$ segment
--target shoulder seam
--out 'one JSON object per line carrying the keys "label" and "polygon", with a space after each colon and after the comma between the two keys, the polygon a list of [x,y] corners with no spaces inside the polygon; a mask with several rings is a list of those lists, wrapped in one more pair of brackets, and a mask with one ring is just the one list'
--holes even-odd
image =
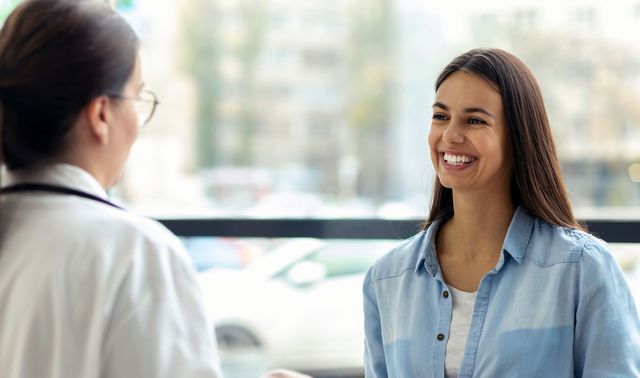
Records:
{"label": "shoulder seam", "polygon": [[[537,266],[542,268],[546,268],[561,264],[576,264],[580,262],[583,251],[588,240],[592,239],[594,236],[586,232],[579,232],[580,236],[576,248],[575,247],[571,253],[570,260],[566,261],[561,261],[549,264],[541,264],[527,257],[527,255],[524,256],[524,260],[528,261]],[[568,228],[563,227],[563,229],[568,229]],[[575,231],[576,230],[570,229],[569,230]]]}
{"label": "shoulder seam", "polygon": [[415,269],[415,266],[411,267],[407,267],[405,268],[401,271],[395,274],[388,275],[380,277],[376,277],[374,278],[374,282],[380,281],[382,280],[394,278],[402,275],[408,271],[411,270]]}
{"label": "shoulder seam", "polygon": [[594,236],[588,233],[584,233],[584,235],[579,248],[577,248],[575,253],[576,261],[579,262],[582,260],[582,256],[584,255],[584,250],[587,245],[588,241],[592,241],[596,238]]}

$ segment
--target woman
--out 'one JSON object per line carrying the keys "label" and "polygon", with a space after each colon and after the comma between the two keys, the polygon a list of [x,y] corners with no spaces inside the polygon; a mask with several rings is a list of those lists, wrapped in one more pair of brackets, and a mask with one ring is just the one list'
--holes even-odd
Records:
{"label": "woman", "polygon": [[607,245],[583,230],[573,215],[561,174],[540,90],[530,71],[518,58],[504,51],[495,49],[476,49],[463,54],[453,60],[438,77],[431,129],[428,138],[431,158],[437,175],[432,206],[423,231],[382,258],[369,271],[364,282],[365,342],[366,377],[640,377],[640,321],[628,287]]}
{"label": "woman", "polygon": [[[200,292],[191,263],[177,238],[156,222],[131,215],[110,202],[105,190],[116,184],[139,127],[148,122],[157,103],[153,94],[145,90],[140,69],[137,38],[125,21],[100,1],[35,0],[24,2],[10,15],[0,33],[0,120],[2,159],[7,169],[0,197],[0,372],[2,378],[91,377],[220,377],[215,347],[203,309]],[[285,370],[264,377],[305,377]]]}

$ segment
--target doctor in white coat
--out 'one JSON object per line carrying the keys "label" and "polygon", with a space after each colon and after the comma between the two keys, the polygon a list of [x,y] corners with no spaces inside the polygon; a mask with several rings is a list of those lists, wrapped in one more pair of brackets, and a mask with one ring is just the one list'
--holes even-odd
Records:
{"label": "doctor in white coat", "polygon": [[[177,238],[156,222],[130,214],[110,202],[105,190],[115,185],[140,127],[149,121],[157,104],[154,94],[146,90],[141,74],[136,35],[122,18],[99,1],[35,0],[24,2],[10,15],[0,33],[0,155],[6,167],[0,194],[0,374],[3,378],[146,377],[188,378],[220,377],[214,341],[206,319],[195,274],[186,253]],[[273,376],[296,376],[282,371]]]}
{"label": "doctor in white coat", "polygon": [[154,96],[145,90],[140,69],[137,38],[126,22],[104,4],[96,1],[26,1],[9,17],[0,33],[0,123],[3,159],[8,171],[2,178],[3,189],[0,195],[0,376],[5,378],[142,377],[219,377],[214,343],[201,303],[201,295],[187,256],[177,238],[156,222],[133,215],[111,204],[105,191],[117,183],[127,156],[142,124],[148,121],[156,104]]}

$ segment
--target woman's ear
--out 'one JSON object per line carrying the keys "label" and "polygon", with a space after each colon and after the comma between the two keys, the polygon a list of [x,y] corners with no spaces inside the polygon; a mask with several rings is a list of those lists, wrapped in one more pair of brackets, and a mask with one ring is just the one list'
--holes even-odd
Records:
{"label": "woman's ear", "polygon": [[84,113],[88,122],[89,130],[92,136],[101,144],[107,144],[109,140],[109,123],[111,116],[110,110],[111,100],[108,96],[100,96],[93,99],[85,108]]}

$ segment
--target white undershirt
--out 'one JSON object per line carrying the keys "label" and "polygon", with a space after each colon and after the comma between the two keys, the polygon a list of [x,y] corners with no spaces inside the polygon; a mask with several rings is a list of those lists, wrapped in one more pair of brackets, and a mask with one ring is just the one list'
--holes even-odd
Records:
{"label": "white undershirt", "polygon": [[447,341],[445,360],[445,378],[457,378],[463,357],[471,321],[477,292],[470,293],[459,290],[451,286],[449,286],[451,296],[453,301],[451,322],[448,343]]}

